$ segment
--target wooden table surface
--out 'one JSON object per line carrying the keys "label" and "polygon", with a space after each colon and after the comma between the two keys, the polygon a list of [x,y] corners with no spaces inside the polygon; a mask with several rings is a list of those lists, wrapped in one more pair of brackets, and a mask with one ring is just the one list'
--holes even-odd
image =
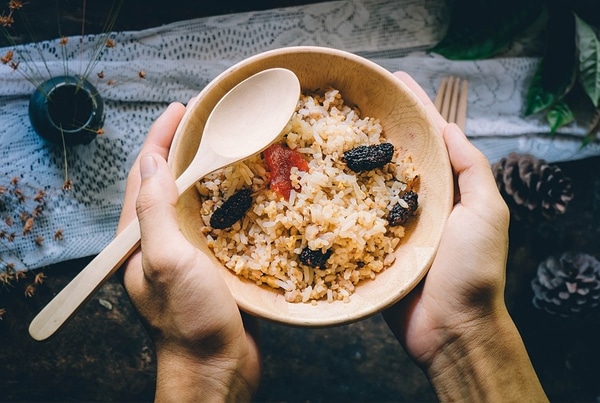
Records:
{"label": "wooden table surface", "polygon": [[[86,258],[62,263],[33,273],[12,287],[0,287],[0,307],[6,310],[0,321],[0,401],[151,401],[153,396],[155,364],[152,345],[118,280],[112,278],[61,332],[45,343],[34,342],[27,334],[27,326],[35,315],[90,259]],[[599,327],[594,324],[574,324],[557,321],[535,310],[531,304],[530,282],[538,263],[550,254],[573,248],[598,255],[600,242],[600,157],[559,164],[574,181],[575,198],[565,215],[550,223],[512,223],[506,297],[508,306],[521,332],[544,386],[552,401],[595,401],[599,395],[600,359]],[[261,322],[264,365],[263,383],[254,401],[270,402],[398,402],[434,401],[435,397],[423,373],[410,361],[379,315],[359,323],[333,328],[312,330],[293,328]],[[126,0],[116,28],[138,30],[178,20],[249,10],[251,6],[224,1],[171,4],[157,1]],[[251,2],[254,10],[308,3],[312,1],[263,1]],[[26,287],[40,271],[47,276],[32,297],[25,297]],[[40,31],[44,29],[48,14],[37,1],[31,0],[29,7],[37,8]],[[91,13],[106,0],[89,0],[87,6]],[[89,33],[99,24],[90,18]],[[72,15],[65,15],[66,20],[76,20],[75,9]],[[39,35],[53,37],[51,31]]]}

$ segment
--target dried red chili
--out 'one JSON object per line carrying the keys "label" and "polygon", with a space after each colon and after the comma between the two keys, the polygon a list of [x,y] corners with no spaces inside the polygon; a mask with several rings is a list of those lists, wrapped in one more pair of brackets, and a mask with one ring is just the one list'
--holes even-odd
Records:
{"label": "dried red chili", "polygon": [[[299,171],[308,171],[309,167],[307,162],[304,158],[301,153],[282,144],[276,143],[267,148],[263,153],[270,175],[270,189],[274,191],[280,196],[284,197],[287,200],[293,187],[290,177],[292,167],[296,167]],[[296,187],[295,190],[300,191]]]}

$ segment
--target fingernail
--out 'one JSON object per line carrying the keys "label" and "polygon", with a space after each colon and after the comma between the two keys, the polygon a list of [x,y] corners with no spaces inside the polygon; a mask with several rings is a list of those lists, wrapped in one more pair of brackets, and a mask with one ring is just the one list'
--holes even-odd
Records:
{"label": "fingernail", "polygon": [[147,179],[153,176],[156,172],[157,167],[156,162],[153,156],[149,154],[146,154],[141,157],[140,162],[140,172],[142,180]]}

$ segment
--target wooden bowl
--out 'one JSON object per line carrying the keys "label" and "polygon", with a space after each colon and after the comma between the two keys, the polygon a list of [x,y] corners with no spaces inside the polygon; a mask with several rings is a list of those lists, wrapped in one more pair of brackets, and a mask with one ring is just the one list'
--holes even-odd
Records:
{"label": "wooden bowl", "polygon": [[349,302],[287,303],[281,291],[243,279],[219,263],[207,246],[206,238],[199,230],[202,224],[199,212],[200,202],[197,191],[193,188],[181,195],[178,204],[178,215],[183,233],[190,242],[212,258],[215,270],[219,270],[241,309],[253,315],[279,323],[298,326],[321,327],[350,323],[375,314],[397,302],[411,291],[423,278],[431,265],[439,244],[443,228],[452,207],[453,183],[451,168],[440,131],[414,93],[390,72],[372,62],[353,54],[328,48],[303,46],[283,48],[259,54],[242,61],[223,72],[199,93],[197,102],[186,113],[176,133],[168,160],[176,176],[180,174],[190,162],[199,144],[204,123],[212,109],[221,97],[242,80],[264,69],[279,67],[290,69],[298,76],[303,89],[314,89],[332,86],[341,92],[346,103],[357,105],[363,116],[380,118],[386,138],[393,143],[401,155],[410,154],[420,177],[418,192],[420,209],[418,217],[406,226],[406,234],[395,252],[397,256],[394,264],[378,274],[374,280],[364,280],[358,285]]}

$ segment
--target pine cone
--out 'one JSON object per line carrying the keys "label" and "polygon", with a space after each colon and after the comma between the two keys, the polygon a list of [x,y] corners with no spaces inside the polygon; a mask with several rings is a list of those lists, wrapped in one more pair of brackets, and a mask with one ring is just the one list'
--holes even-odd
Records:
{"label": "pine cone", "polygon": [[518,220],[527,219],[535,220],[541,217],[550,219],[565,212],[569,203],[573,197],[571,181],[558,166],[549,164],[545,160],[539,159],[529,154],[519,154],[514,152],[491,165],[498,187],[514,218]]}
{"label": "pine cone", "polygon": [[533,305],[537,308],[564,318],[579,319],[588,318],[592,313],[598,315],[600,302],[600,262],[594,257],[588,254],[573,252],[564,252],[560,258],[550,256],[539,264],[537,270],[537,276],[533,279],[531,285],[534,293]]}

